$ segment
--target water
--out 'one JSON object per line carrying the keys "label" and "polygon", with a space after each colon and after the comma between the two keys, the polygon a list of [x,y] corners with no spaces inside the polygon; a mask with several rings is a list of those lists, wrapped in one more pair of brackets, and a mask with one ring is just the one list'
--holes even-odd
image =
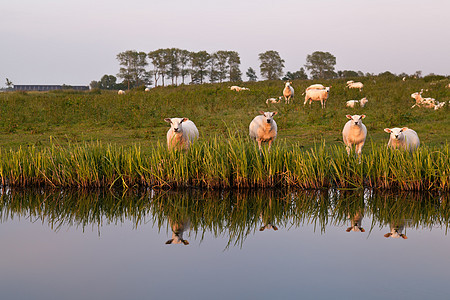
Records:
{"label": "water", "polygon": [[[1,249],[0,262],[0,283],[1,299],[172,299],[178,297],[192,299],[449,299],[450,240],[447,233],[450,216],[449,195],[400,194],[376,193],[369,191],[350,192],[328,191],[314,192],[286,191],[252,192],[177,192],[137,191],[122,193],[106,191],[94,192],[31,190],[19,191],[3,190],[0,204],[1,219],[0,230]],[[384,237],[392,231],[394,236]],[[172,244],[165,244],[173,238]]]}

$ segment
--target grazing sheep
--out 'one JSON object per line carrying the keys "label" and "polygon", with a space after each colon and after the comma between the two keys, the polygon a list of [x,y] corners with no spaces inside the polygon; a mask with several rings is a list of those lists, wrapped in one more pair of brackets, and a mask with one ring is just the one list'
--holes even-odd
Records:
{"label": "grazing sheep", "polygon": [[125,91],[121,90],[119,90],[118,93],[118,95],[124,95],[125,93]]}
{"label": "grazing sheep", "polygon": [[328,98],[330,87],[325,87],[325,89],[311,89],[307,91],[306,92],[304,105],[306,105],[309,99],[309,103],[311,106],[312,101],[320,101],[321,103],[322,108],[325,108],[326,102]]}
{"label": "grazing sheep", "polygon": [[197,128],[193,122],[186,118],[164,118],[165,121],[171,124],[171,128],[167,131],[167,144],[169,150],[174,149],[180,149],[187,150],[194,140],[198,138],[199,133]]}
{"label": "grazing sheep", "polygon": [[420,143],[419,137],[415,131],[406,127],[401,128],[385,128],[384,131],[390,134],[390,138],[388,143],[388,147],[395,149],[399,148],[405,150],[414,151],[419,147]]}
{"label": "grazing sheep", "polygon": [[172,231],[172,238],[165,243],[166,244],[180,244],[189,245],[189,243],[187,240],[183,239],[183,233],[187,230],[188,230],[190,226],[190,222],[188,218],[182,221],[177,222],[173,222],[170,218],[169,221]]}
{"label": "grazing sheep", "polygon": [[353,108],[357,105],[359,104],[362,107],[366,106],[365,105],[368,101],[365,97],[360,100],[349,100],[346,102],[346,106],[349,107]]}
{"label": "grazing sheep", "polygon": [[289,104],[290,100],[290,99],[294,97],[294,88],[291,86],[292,82],[288,81],[285,83],[285,87],[283,91],[283,95],[285,99],[285,103]]}
{"label": "grazing sheep", "polygon": [[354,231],[355,232],[365,232],[365,230],[366,229],[362,228],[362,220],[364,215],[363,214],[361,211],[358,211],[355,215],[351,216],[349,215],[348,217],[351,221],[351,226],[346,229],[346,232]]}
{"label": "grazing sheep", "polygon": [[260,115],[256,116],[251,122],[249,126],[249,134],[251,138],[257,140],[259,149],[261,152],[261,142],[268,142],[269,146],[269,151],[271,146],[277,135],[277,124],[273,118],[278,112],[264,112],[260,111]]}
{"label": "grazing sheep", "polygon": [[352,81],[347,81],[347,87],[351,89],[356,88],[360,90],[361,91],[363,87],[363,83],[359,82],[355,82],[351,80]]}
{"label": "grazing sheep", "polygon": [[347,118],[350,119],[345,125],[342,132],[343,136],[343,140],[348,154],[349,156],[353,145],[355,146],[355,151],[358,156],[361,156],[362,148],[366,140],[367,132],[366,126],[362,123],[362,119],[366,117],[365,115],[346,115]]}
{"label": "grazing sheep", "polygon": [[278,100],[275,98],[269,98],[266,100],[266,104],[273,103],[279,103],[282,99],[284,97],[280,96],[278,99]]}

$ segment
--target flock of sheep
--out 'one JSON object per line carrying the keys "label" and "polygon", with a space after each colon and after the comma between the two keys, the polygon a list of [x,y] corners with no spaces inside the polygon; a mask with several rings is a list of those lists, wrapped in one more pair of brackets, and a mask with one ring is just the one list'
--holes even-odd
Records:
{"label": "flock of sheep", "polygon": [[[187,150],[194,141],[199,137],[199,132],[195,124],[190,120],[186,118],[166,118],[165,121],[170,123],[171,127],[167,133],[167,144],[169,149],[182,149]],[[268,150],[270,151],[271,146],[277,136],[277,126],[276,122],[273,118],[278,112],[268,112],[260,111],[260,115],[256,116],[251,122],[249,126],[249,136],[258,143],[259,150],[262,150],[262,143],[268,143]],[[367,135],[367,129],[362,120],[367,116],[363,115],[345,115],[349,119],[344,126],[342,133],[344,143],[349,156],[353,148],[356,154],[360,157]],[[387,146],[392,148],[413,151],[419,147],[420,143],[419,137],[415,131],[406,127],[400,128],[386,128],[383,130],[391,135]],[[304,106],[307,102],[320,101],[323,109],[331,89],[320,84],[315,84],[308,87],[305,91],[305,99]],[[285,85],[282,97],[266,99],[266,103],[279,103],[283,97],[287,105],[294,94],[294,90],[289,80]],[[362,107],[369,101],[365,98],[359,100],[351,100],[347,101],[347,107],[353,107],[358,104]],[[347,87],[361,90],[363,86],[362,82],[347,81]],[[244,90],[250,90],[247,88],[232,86],[230,89],[238,92]],[[421,97],[421,93],[415,93]]]}

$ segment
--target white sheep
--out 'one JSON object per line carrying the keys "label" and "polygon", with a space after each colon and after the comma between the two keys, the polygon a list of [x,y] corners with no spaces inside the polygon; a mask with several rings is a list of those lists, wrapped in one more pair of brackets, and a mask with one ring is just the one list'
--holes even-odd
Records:
{"label": "white sheep", "polygon": [[444,104],[439,104],[441,103],[433,98],[423,98],[422,96],[423,90],[422,88],[420,92],[416,92],[412,94],[411,95],[412,98],[416,100],[416,103],[410,108],[413,108],[417,106],[420,107],[428,108],[432,108],[436,110],[440,108],[446,103],[444,102],[443,101]]}
{"label": "white sheep", "polygon": [[283,90],[283,95],[285,99],[285,103],[288,103],[289,105],[290,99],[294,97],[294,88],[291,86],[292,82],[288,81],[285,84],[285,88]]}
{"label": "white sheep", "polygon": [[266,99],[266,104],[273,103],[279,103],[282,99],[284,97],[280,96],[278,99],[278,100],[275,98],[270,98]]}
{"label": "white sheep", "polygon": [[355,82],[351,80],[352,81],[347,81],[347,87],[351,89],[356,88],[360,90],[361,91],[363,87],[363,83],[359,82]]}
{"label": "white sheep", "polygon": [[407,239],[407,237],[406,235],[402,233],[405,227],[405,225],[404,221],[402,222],[398,222],[390,224],[390,232],[383,235],[385,236],[383,237],[390,238],[388,237],[397,238]]}
{"label": "white sheep", "polygon": [[366,126],[362,123],[362,119],[366,117],[365,115],[346,115],[347,118],[350,119],[345,125],[342,132],[344,144],[345,144],[348,155],[350,155],[351,150],[353,145],[355,146],[355,151],[358,156],[361,156],[362,148],[366,140],[367,132]]}
{"label": "white sheep", "polygon": [[346,229],[346,232],[354,231],[355,232],[365,232],[365,230],[362,226],[362,220],[364,215],[363,215],[362,211],[358,211],[357,213],[352,216],[349,215],[348,217],[351,221],[351,226]]}
{"label": "white sheep", "polygon": [[194,123],[187,118],[165,118],[164,120],[169,123],[170,123],[171,127],[167,132],[167,144],[169,150],[174,149],[180,149],[187,150],[194,140],[198,138],[199,134],[198,130]]}
{"label": "white sheep", "polygon": [[401,128],[385,128],[384,131],[390,134],[390,138],[387,146],[395,149],[399,148],[405,150],[413,151],[419,147],[420,143],[419,137],[415,131],[406,127]]}
{"label": "white sheep", "polygon": [[325,108],[326,102],[328,98],[330,87],[325,87],[325,89],[311,89],[307,91],[306,92],[304,105],[306,105],[309,99],[309,103],[311,106],[312,101],[320,101],[321,103],[322,108]]}
{"label": "white sheep", "polygon": [[125,93],[125,91],[121,90],[119,90],[118,93],[118,95],[124,95]]}
{"label": "white sheep", "polygon": [[150,91],[150,88],[146,87],[148,88],[144,88],[146,89],[143,91],[148,92]]}
{"label": "white sheep", "polygon": [[313,84],[306,88],[305,92],[306,92],[311,89],[325,89],[325,86],[321,84]]}
{"label": "white sheep", "polygon": [[245,87],[233,86],[232,87],[231,85],[230,90],[233,90],[239,92],[244,90],[248,90],[249,91],[250,89]]}
{"label": "white sheep", "polygon": [[349,100],[346,102],[346,106],[349,107],[353,108],[357,105],[359,104],[362,107],[366,106],[365,105],[368,101],[365,97],[360,100]]}
{"label": "white sheep", "polygon": [[181,221],[175,222],[173,222],[170,218],[169,220],[170,226],[171,224],[172,234],[172,238],[168,240],[165,244],[180,244],[189,245],[189,243],[187,240],[183,239],[183,233],[187,230],[188,230],[190,226],[190,222],[188,218],[185,219]]}
{"label": "white sheep", "polygon": [[268,142],[269,146],[269,151],[271,146],[277,135],[277,124],[273,118],[278,112],[266,112],[260,111],[260,115],[256,116],[251,122],[249,126],[249,134],[251,138],[256,140],[258,143],[259,150],[261,150],[261,142]]}

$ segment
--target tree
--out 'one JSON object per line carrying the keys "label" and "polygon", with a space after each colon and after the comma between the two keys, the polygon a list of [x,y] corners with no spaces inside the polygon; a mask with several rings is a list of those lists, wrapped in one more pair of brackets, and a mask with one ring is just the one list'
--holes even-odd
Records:
{"label": "tree", "polygon": [[338,71],[337,74],[339,78],[344,78],[359,77],[360,75],[361,74],[355,71],[349,70],[344,70],[342,71]]}
{"label": "tree", "polygon": [[187,50],[180,50],[179,55],[180,71],[180,75],[182,78],[182,82],[184,85],[184,80],[186,76],[190,74],[190,70],[188,67],[188,66],[190,63],[190,52]]}
{"label": "tree", "polygon": [[309,55],[307,55],[305,67],[311,74],[314,79],[327,79],[332,78],[336,76],[334,69],[335,64],[336,66],[336,57],[331,54],[332,53],[326,52],[317,51]]}
{"label": "tree", "polygon": [[212,55],[216,61],[216,66],[217,78],[219,82],[223,82],[227,77],[228,69],[229,68],[228,61],[229,57],[229,53],[230,52],[221,50],[216,52]]}
{"label": "tree", "polygon": [[257,76],[255,70],[252,68],[250,66],[246,73],[247,78],[248,76],[249,81],[255,81],[257,80]]}
{"label": "tree", "polygon": [[8,89],[12,89],[13,85],[13,84],[7,77],[6,80],[6,85]]}
{"label": "tree", "polygon": [[301,70],[291,73],[292,72],[287,72],[285,76],[282,79],[282,80],[287,81],[287,80],[304,79],[308,79],[308,77],[303,67],[299,69]]}
{"label": "tree", "polygon": [[171,79],[172,86],[174,83],[174,78],[175,80],[175,84],[177,84],[177,79],[180,74],[180,68],[179,66],[180,62],[179,58],[180,52],[182,50],[175,48],[172,48],[168,49],[164,49],[166,53],[165,55],[167,66],[167,74],[168,78],[172,78]]}
{"label": "tree", "polygon": [[123,79],[127,84],[128,90],[132,87],[138,86],[146,83],[145,80],[146,75],[145,74],[146,71],[144,67],[148,65],[146,58],[147,58],[147,54],[143,52],[138,52],[134,50],[128,50],[117,55],[121,67],[117,76]]}
{"label": "tree", "polygon": [[282,59],[277,51],[270,50],[259,54],[259,60],[261,61],[260,68],[260,72],[262,76],[269,80],[278,80],[282,76],[283,72],[284,64],[284,60]]}
{"label": "tree", "polygon": [[198,52],[191,52],[191,74],[192,82],[194,83],[198,83],[202,84],[203,83],[203,79],[207,76],[207,71],[208,63],[210,59],[210,55],[205,51],[200,51]]}
{"label": "tree", "polygon": [[217,81],[219,77],[218,75],[217,64],[217,58],[214,54],[210,56],[209,63],[209,74],[210,82],[213,83]]}
{"label": "tree", "polygon": [[229,80],[234,82],[238,81],[242,81],[241,77],[242,73],[239,68],[241,61],[240,63],[240,58],[238,52],[234,51],[228,51],[228,55],[229,75]]}
{"label": "tree", "polygon": [[169,71],[170,61],[171,63],[170,55],[171,57],[170,50],[171,49],[159,49],[148,53],[148,57],[150,58],[152,63],[154,67],[153,73],[155,81],[155,86],[157,86],[157,83],[160,77],[162,80],[162,86],[166,85],[165,84],[165,80],[164,82],[166,76]]}

